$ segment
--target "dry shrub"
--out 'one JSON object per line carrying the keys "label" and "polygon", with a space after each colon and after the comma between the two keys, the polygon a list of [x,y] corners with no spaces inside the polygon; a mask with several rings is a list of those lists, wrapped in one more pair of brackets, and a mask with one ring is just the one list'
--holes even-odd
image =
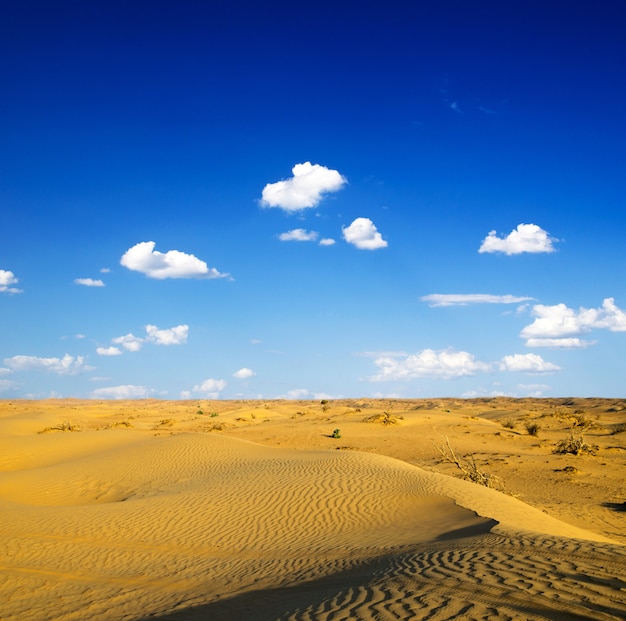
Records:
{"label": "dry shrub", "polygon": [[65,421],[64,422],[54,426],[45,428],[37,433],[44,434],[42,433],[61,432],[77,432],[82,431],[82,427],[77,423]]}
{"label": "dry shrub", "polygon": [[572,432],[568,437],[558,442],[553,452],[556,454],[569,454],[578,455],[587,454],[594,455],[600,448],[596,445],[591,445],[584,441],[582,434],[577,436]]}
{"label": "dry shrub", "polygon": [[527,422],[526,424],[525,422],[525,427],[528,434],[532,436],[537,436],[539,431],[540,431],[541,427],[540,425],[534,422]]}
{"label": "dry shrub", "polygon": [[446,462],[454,464],[461,472],[461,478],[493,489],[501,489],[502,485],[500,479],[496,475],[482,471],[477,465],[473,453],[462,457],[457,456],[451,446],[447,437],[445,437],[445,446],[435,446]]}
{"label": "dry shrub", "polygon": [[382,414],[378,414],[370,416],[364,419],[363,418],[363,422],[370,423],[376,423],[381,424],[385,426],[392,425],[396,425],[400,423],[401,417],[396,417],[392,415],[388,412],[383,412]]}

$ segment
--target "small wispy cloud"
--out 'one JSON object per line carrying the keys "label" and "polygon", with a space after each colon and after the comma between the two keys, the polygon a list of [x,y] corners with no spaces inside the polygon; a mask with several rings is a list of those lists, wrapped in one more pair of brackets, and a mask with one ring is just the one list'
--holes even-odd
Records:
{"label": "small wispy cloud", "polygon": [[297,228],[281,234],[279,236],[280,241],[295,241],[302,242],[315,241],[318,237],[318,233],[314,231],[307,231],[301,228]]}
{"label": "small wispy cloud", "polygon": [[381,234],[370,218],[360,217],[354,220],[351,224],[343,228],[343,236],[346,242],[353,245],[359,249],[374,250],[387,247],[388,243],[383,238]]}
{"label": "small wispy cloud", "polygon": [[509,295],[471,294],[430,294],[420,297],[421,301],[428,302],[431,307],[466,305],[473,304],[514,304],[532,300],[535,298]]}
{"label": "small wispy cloud", "polygon": [[100,279],[84,278],[78,278],[74,280],[75,284],[81,285],[89,287],[104,287],[105,283]]}
{"label": "small wispy cloud", "polygon": [[220,273],[216,268],[209,268],[207,264],[193,255],[176,250],[171,250],[164,253],[154,250],[156,244],[152,241],[138,243],[125,252],[120,261],[121,265],[131,270],[140,272],[151,278],[161,280],[170,278],[175,279],[212,279],[229,277],[229,274]]}
{"label": "small wispy cloud", "polygon": [[478,253],[502,253],[508,255],[512,255],[526,253],[548,253],[556,251],[552,243],[559,240],[554,239],[544,230],[540,227],[534,224],[519,224],[510,234],[505,237],[498,237],[495,231],[491,231],[483,241],[479,249]]}
{"label": "small wispy cloud", "polygon": [[234,373],[233,372],[233,377],[234,377],[238,379],[248,379],[256,376],[256,373],[251,369],[243,367]]}
{"label": "small wispy cloud", "polygon": [[135,399],[141,399],[150,397],[156,395],[157,391],[151,388],[145,386],[129,385],[120,385],[118,386],[104,387],[96,389],[90,392],[90,398],[95,399],[112,399],[116,400]]}
{"label": "small wispy cloud", "polygon": [[0,292],[4,293],[15,294],[23,293],[24,290],[11,286],[18,283],[19,279],[15,277],[14,273],[12,271],[4,270],[0,270]]}
{"label": "small wispy cloud", "polygon": [[336,241],[334,239],[330,238],[324,238],[319,241],[319,245],[322,246],[330,246],[335,245]]}
{"label": "small wispy cloud", "polygon": [[[189,331],[189,326],[184,324],[165,329],[160,329],[154,325],[149,324],[145,326],[146,337],[138,337],[131,333],[114,338],[110,341],[115,345],[119,345],[128,351],[133,352],[139,351],[145,343],[149,343],[166,346],[186,344]],[[99,355],[118,355],[114,353],[104,354],[98,351]],[[108,350],[118,349],[111,346]],[[98,348],[104,352],[107,348]]]}
{"label": "small wispy cloud", "polygon": [[292,212],[317,206],[325,194],[338,191],[348,182],[339,172],[320,165],[305,162],[295,165],[292,170],[293,177],[273,183],[268,183],[263,189],[260,204],[264,207],[276,207],[288,212]]}
{"label": "small wispy cloud", "polygon": [[117,356],[122,354],[122,352],[119,348],[112,346],[108,347],[99,347],[96,349],[96,353],[101,356]]}
{"label": "small wispy cloud", "polygon": [[55,373],[59,375],[74,375],[83,372],[93,370],[93,367],[87,366],[84,356],[72,356],[66,353],[62,358],[54,357],[43,357],[24,355],[18,355],[4,359],[4,364],[14,371],[41,371]]}

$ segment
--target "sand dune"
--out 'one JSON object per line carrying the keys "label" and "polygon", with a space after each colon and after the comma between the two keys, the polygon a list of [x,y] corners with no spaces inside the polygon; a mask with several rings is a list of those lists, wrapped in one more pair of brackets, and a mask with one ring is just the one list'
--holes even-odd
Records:
{"label": "sand dune", "polygon": [[[212,417],[183,410],[181,405],[143,404],[100,406],[71,403],[75,433],[59,422],[59,406],[5,404],[2,422],[0,474],[1,620],[274,619],[620,619],[626,617],[626,546],[605,534],[563,521],[517,498],[371,450],[355,450],[392,430],[360,424],[367,436],[353,442],[358,446],[331,445],[314,449],[267,445],[290,444],[288,428],[312,439],[304,446],[331,440],[315,431],[339,419],[350,428],[352,411],[343,411],[334,419],[311,405],[281,403],[259,410],[258,404],[237,404]],[[244,438],[253,430],[264,438],[264,444]],[[420,421],[402,418],[405,432]],[[438,423],[450,422],[447,411]]]}

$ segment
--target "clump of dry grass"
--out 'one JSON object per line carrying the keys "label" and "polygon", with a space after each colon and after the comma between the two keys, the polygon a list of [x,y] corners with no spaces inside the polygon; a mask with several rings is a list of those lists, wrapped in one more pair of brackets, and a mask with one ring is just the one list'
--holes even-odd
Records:
{"label": "clump of dry grass", "polygon": [[515,421],[511,419],[508,419],[504,421],[503,420],[502,424],[504,428],[511,429],[515,429],[516,423]]}
{"label": "clump of dry grass", "polygon": [[600,448],[596,445],[588,444],[583,438],[582,434],[577,436],[572,432],[568,437],[558,442],[553,452],[556,454],[569,454],[578,455],[587,454],[594,455]]}
{"label": "clump of dry grass", "polygon": [[399,424],[400,420],[402,420],[402,417],[396,417],[385,411],[381,414],[376,414],[365,418],[362,422],[371,423],[378,423],[386,426]]}
{"label": "clump of dry grass", "polygon": [[461,471],[461,478],[489,488],[501,490],[502,486],[500,479],[496,475],[485,472],[477,466],[473,453],[462,457],[457,456],[451,446],[447,437],[445,437],[445,446],[436,446],[444,461],[455,465]]}
{"label": "clump of dry grass", "polygon": [[525,424],[525,428],[528,434],[532,436],[538,436],[539,430],[540,432],[541,427],[538,423],[532,422],[526,422]]}
{"label": "clump of dry grass", "polygon": [[82,431],[82,427],[77,423],[65,421],[57,425],[49,427],[47,427],[37,433],[44,434],[42,433],[61,432],[77,432]]}

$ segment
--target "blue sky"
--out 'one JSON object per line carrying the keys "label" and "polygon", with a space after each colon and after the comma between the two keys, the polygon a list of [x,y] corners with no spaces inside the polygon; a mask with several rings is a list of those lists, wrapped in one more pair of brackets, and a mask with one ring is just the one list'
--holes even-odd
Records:
{"label": "blue sky", "polygon": [[0,398],[280,398],[490,396],[623,396],[626,342],[625,160],[626,6],[623,2],[469,2],[465,1],[289,3],[283,2],[25,2],[0,8],[0,214]]}

